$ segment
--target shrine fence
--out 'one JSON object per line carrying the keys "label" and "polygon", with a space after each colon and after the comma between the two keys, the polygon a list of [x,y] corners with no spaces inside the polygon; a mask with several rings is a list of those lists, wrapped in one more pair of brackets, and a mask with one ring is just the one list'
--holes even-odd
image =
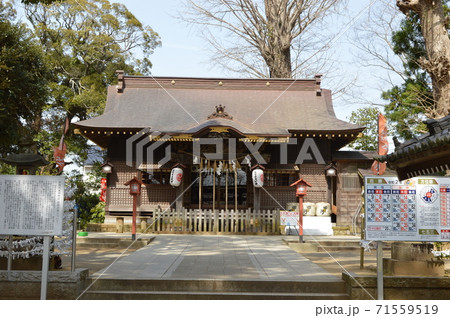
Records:
{"label": "shrine fence", "polygon": [[279,210],[264,210],[254,211],[253,209],[237,210],[229,210],[195,209],[167,210],[157,209],[154,213],[153,217],[149,218],[148,223],[150,226],[149,231],[157,233],[216,233],[238,233],[242,234],[244,233],[279,234],[280,230],[280,214]]}

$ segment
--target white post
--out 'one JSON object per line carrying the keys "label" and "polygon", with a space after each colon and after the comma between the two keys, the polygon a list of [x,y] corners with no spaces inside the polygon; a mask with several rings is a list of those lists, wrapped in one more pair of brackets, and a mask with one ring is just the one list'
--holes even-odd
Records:
{"label": "white post", "polygon": [[50,236],[44,236],[43,250],[42,269],[41,291],[41,300],[46,300],[47,294],[48,273],[49,269],[49,264],[50,244]]}
{"label": "white post", "polygon": [[77,228],[77,210],[79,209],[74,209],[73,224],[73,225],[72,232],[73,230],[72,237],[72,250],[71,267],[71,271],[74,272],[76,268],[76,248]]}
{"label": "white post", "polygon": [[377,293],[378,297],[376,298],[379,300],[384,300],[383,287],[383,242],[378,240],[377,245]]}

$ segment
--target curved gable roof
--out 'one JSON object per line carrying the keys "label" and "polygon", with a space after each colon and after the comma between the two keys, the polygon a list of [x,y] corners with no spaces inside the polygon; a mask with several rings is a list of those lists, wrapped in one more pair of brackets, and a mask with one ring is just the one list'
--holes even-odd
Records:
{"label": "curved gable roof", "polygon": [[[231,127],[244,134],[281,135],[289,135],[290,131],[359,132],[365,128],[337,119],[332,106],[331,91],[320,88],[320,77],[304,80],[282,79],[236,79],[149,77],[125,76],[121,75],[118,87],[109,87],[107,102],[104,114],[94,118],[76,123],[79,128],[130,129],[141,129],[150,127],[152,131],[160,131],[166,133],[193,133],[208,126],[222,125]],[[226,111],[233,119],[207,119],[219,104],[226,106]]]}

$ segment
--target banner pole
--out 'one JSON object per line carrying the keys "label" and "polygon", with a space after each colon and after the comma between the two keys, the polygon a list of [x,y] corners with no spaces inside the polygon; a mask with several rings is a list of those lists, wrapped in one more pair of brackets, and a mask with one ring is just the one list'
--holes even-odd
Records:
{"label": "banner pole", "polygon": [[77,224],[78,222],[77,217],[78,209],[74,209],[73,221],[72,236],[72,250],[71,267],[71,271],[74,272],[76,268],[76,249],[77,229]]}

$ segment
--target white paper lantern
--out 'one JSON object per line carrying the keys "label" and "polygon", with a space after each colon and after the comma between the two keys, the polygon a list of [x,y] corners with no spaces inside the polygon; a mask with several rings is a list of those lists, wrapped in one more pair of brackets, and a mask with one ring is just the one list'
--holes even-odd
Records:
{"label": "white paper lantern", "polygon": [[254,187],[259,188],[263,187],[264,183],[264,173],[262,169],[257,168],[252,171],[252,178]]}
{"label": "white paper lantern", "polygon": [[173,168],[170,175],[170,184],[172,187],[176,187],[180,186],[182,180],[183,174],[183,170],[180,168]]}

